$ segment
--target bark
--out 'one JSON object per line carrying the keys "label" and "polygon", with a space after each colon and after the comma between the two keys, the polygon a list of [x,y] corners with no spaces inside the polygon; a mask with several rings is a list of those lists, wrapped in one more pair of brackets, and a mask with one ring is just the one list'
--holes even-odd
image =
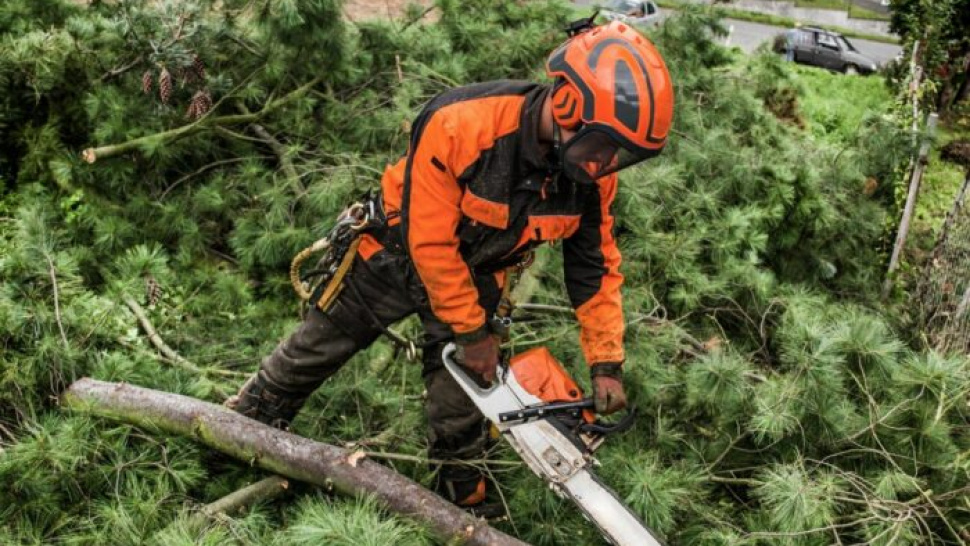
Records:
{"label": "bark", "polygon": [[104,382],[86,378],[73,383],[63,396],[63,403],[68,407],[126,423],[192,437],[205,445],[283,476],[337,490],[348,495],[373,495],[392,511],[422,520],[443,542],[486,546],[522,546],[527,544],[489,527],[484,520],[477,519],[414,482],[367,458],[361,453],[310,440],[257,422],[221,406],[184,396],[124,384]]}

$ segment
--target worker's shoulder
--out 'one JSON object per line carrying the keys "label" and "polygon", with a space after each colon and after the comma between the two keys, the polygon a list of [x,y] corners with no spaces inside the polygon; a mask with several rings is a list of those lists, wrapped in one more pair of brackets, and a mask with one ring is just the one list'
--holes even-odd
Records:
{"label": "worker's shoulder", "polygon": [[445,128],[459,137],[468,137],[481,132],[507,133],[518,128],[520,122],[522,107],[530,95],[541,88],[541,84],[526,81],[508,80],[498,80],[469,85],[450,89],[438,95],[426,105],[418,121],[419,128],[433,119],[440,126]]}
{"label": "worker's shoulder", "polygon": [[467,107],[483,100],[506,97],[512,99],[523,98],[540,88],[543,84],[520,80],[496,80],[452,88],[445,91],[436,96],[425,106],[424,113],[432,113],[442,109],[459,110],[463,107]]}

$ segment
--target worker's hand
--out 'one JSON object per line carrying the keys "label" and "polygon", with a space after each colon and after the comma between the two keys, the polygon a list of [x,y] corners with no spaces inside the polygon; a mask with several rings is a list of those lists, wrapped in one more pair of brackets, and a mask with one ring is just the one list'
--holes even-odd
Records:
{"label": "worker's hand", "polygon": [[499,359],[500,343],[498,338],[493,335],[487,335],[483,339],[465,344],[458,344],[458,361],[465,367],[481,376],[490,384],[495,378]]}
{"label": "worker's hand", "polygon": [[596,414],[607,415],[627,407],[627,401],[622,382],[622,375],[619,364],[597,364],[591,369],[593,393]]}

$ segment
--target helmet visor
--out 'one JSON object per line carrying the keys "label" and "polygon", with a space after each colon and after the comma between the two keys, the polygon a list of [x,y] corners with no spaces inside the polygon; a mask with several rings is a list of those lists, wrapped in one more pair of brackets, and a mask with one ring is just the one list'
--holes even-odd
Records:
{"label": "helmet visor", "polygon": [[587,125],[565,144],[563,152],[563,170],[567,177],[579,183],[594,183],[597,179],[635,164],[656,155],[649,150],[632,151],[626,147],[616,138],[606,131]]}

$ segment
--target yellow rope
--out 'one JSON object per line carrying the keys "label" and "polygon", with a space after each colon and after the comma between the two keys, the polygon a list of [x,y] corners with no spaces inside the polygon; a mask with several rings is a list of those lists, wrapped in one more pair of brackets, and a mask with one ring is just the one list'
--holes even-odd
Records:
{"label": "yellow rope", "polygon": [[290,281],[295,291],[302,301],[306,301],[310,299],[312,292],[308,291],[300,277],[300,268],[302,264],[308,257],[317,252],[325,249],[329,247],[329,241],[326,237],[317,241],[312,245],[299,252],[292,260],[290,268]]}

